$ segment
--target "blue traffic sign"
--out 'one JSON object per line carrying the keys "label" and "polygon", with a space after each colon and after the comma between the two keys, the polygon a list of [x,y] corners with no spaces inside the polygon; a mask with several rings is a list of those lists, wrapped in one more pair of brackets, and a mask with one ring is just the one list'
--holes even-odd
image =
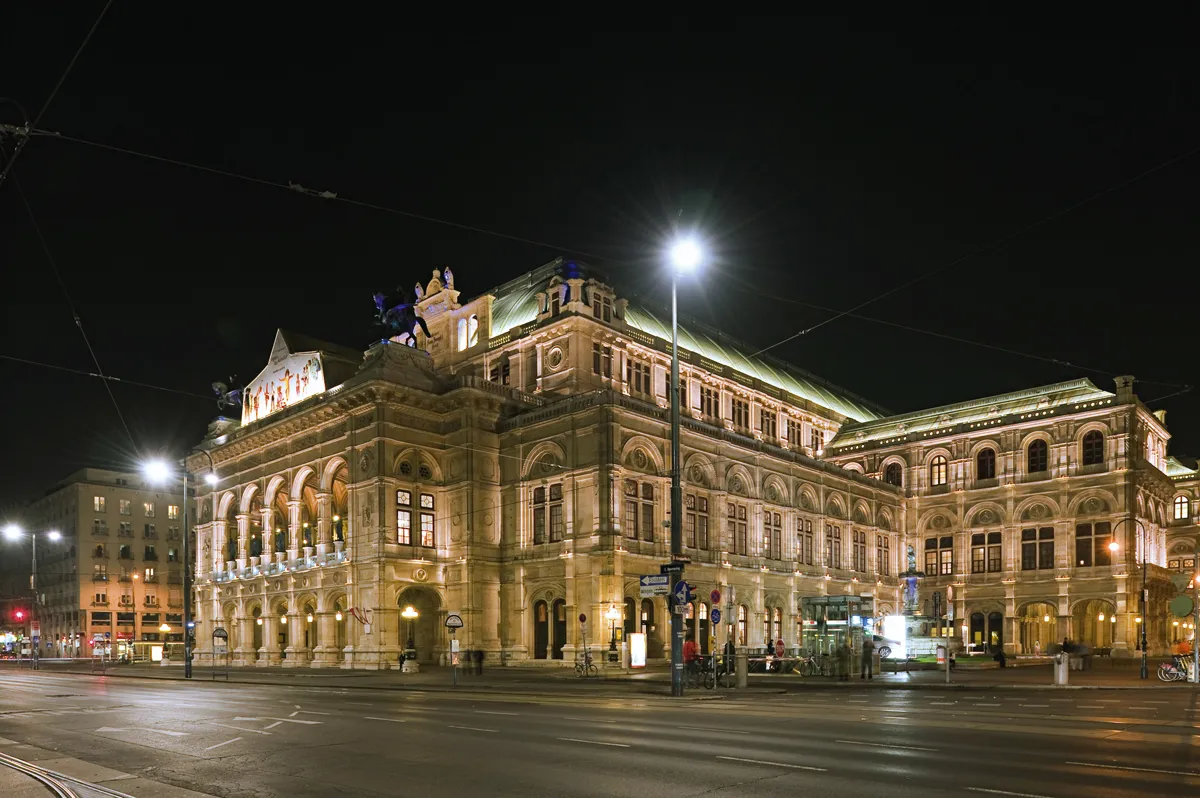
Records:
{"label": "blue traffic sign", "polygon": [[713,608],[710,615],[711,623],[715,626],[720,624],[722,616],[721,610]]}
{"label": "blue traffic sign", "polygon": [[691,587],[685,580],[680,580],[676,585],[674,595],[677,604],[689,604],[693,599]]}

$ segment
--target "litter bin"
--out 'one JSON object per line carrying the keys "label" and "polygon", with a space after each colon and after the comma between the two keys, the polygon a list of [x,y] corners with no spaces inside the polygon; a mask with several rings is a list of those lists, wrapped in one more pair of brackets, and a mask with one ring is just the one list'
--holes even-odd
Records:
{"label": "litter bin", "polygon": [[738,650],[736,661],[736,687],[740,689],[744,689],[748,687],[748,652],[744,647]]}
{"label": "litter bin", "polygon": [[1054,678],[1054,684],[1057,686],[1065,686],[1069,684],[1069,673],[1070,659],[1069,655],[1064,652],[1060,652],[1054,655],[1054,662],[1053,666]]}

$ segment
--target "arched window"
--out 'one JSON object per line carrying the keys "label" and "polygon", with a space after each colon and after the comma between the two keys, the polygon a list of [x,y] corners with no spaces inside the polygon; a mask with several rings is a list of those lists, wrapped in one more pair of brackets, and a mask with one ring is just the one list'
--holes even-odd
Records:
{"label": "arched window", "polygon": [[1027,473],[1033,473],[1044,472],[1048,470],[1048,446],[1045,440],[1038,440],[1031,442],[1027,450]]}
{"label": "arched window", "polygon": [[939,486],[946,485],[948,480],[948,466],[946,457],[938,454],[930,463],[930,482],[931,486]]}
{"label": "arched window", "polygon": [[1174,498],[1174,520],[1185,520],[1189,519],[1191,514],[1190,503],[1190,499],[1186,496],[1181,495]]}
{"label": "arched window", "polygon": [[739,645],[744,646],[748,646],[748,640],[747,635],[748,631],[747,626],[747,609],[746,605],[738,605],[738,620],[737,624]]}
{"label": "arched window", "polygon": [[467,319],[459,319],[457,323],[457,351],[464,351],[468,346],[467,340],[468,342]]}
{"label": "arched window", "polygon": [[996,454],[994,449],[990,448],[986,448],[977,453],[976,470],[976,479],[980,480],[993,479],[996,477]]}
{"label": "arched window", "polygon": [[889,484],[896,486],[902,486],[903,482],[903,467],[898,463],[894,462],[887,465],[884,472],[884,481]]}
{"label": "arched window", "polygon": [[1082,464],[1086,466],[1103,464],[1104,460],[1104,436],[1099,430],[1093,430],[1084,435],[1082,441]]}
{"label": "arched window", "polygon": [[477,315],[473,315],[468,319],[467,326],[467,348],[471,348],[478,344],[479,340],[479,320]]}

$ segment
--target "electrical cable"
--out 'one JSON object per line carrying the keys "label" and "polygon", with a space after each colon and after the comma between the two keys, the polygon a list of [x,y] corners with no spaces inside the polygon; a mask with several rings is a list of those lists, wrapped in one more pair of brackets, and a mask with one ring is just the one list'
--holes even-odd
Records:
{"label": "electrical cable", "polygon": [[806,328],[754,353],[751,357],[760,355],[783,344],[810,333],[828,324],[948,269],[1003,245],[1033,230],[1044,226],[1098,199],[1108,195],[1137,181],[1200,152],[1200,145],[1158,164],[1074,203],[1061,210],[962,255],[934,269],[890,289],[818,323]]}
{"label": "electrical cable", "polygon": [[[27,129],[37,127],[46,112],[78,60],[83,51],[111,6],[114,0],[108,0],[85,37],[76,50],[70,61],[31,124],[26,116],[26,123]],[[13,155],[0,172],[0,186],[5,181],[30,136],[26,135],[21,137],[14,149]]]}
{"label": "electrical cable", "polygon": [[148,383],[125,379],[109,375],[44,362],[0,353],[0,359],[61,371],[121,384],[126,385],[145,388],[208,400],[212,400],[214,396],[200,394],[189,391]]}

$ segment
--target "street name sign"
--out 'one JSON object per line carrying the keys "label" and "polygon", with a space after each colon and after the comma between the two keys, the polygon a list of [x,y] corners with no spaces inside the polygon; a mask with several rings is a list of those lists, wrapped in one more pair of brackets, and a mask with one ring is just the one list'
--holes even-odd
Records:
{"label": "street name sign", "polygon": [[640,576],[639,580],[640,588],[640,594],[643,598],[670,594],[670,576],[665,574],[659,575],[648,575]]}

